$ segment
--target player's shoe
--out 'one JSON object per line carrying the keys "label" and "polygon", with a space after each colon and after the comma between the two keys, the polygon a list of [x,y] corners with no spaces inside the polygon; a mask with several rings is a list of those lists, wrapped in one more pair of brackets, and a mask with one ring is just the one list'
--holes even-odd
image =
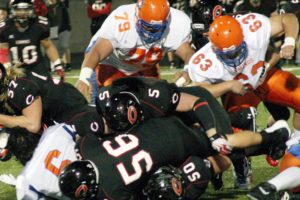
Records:
{"label": "player's shoe", "polygon": [[279,160],[284,154],[286,149],[286,145],[285,142],[290,138],[291,134],[291,132],[288,123],[284,120],[278,120],[271,126],[263,130],[262,132],[264,132],[268,134],[272,134],[271,139],[272,143],[270,146],[268,155],[274,160]]}
{"label": "player's shoe", "polygon": [[265,182],[260,184],[251,190],[247,195],[251,200],[275,200],[276,198],[276,190],[275,186],[267,182]]}
{"label": "player's shoe", "polygon": [[243,161],[241,162],[239,168],[240,166],[240,170],[237,170],[235,166],[235,168],[233,172],[234,182],[234,188],[237,189],[243,190],[247,190],[251,189],[252,176],[251,161],[249,158],[246,157],[240,161]]}

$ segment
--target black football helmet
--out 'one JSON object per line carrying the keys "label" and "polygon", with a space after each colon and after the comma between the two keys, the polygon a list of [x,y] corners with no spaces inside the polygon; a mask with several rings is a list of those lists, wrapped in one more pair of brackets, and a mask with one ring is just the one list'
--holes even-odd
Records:
{"label": "black football helmet", "polygon": [[11,0],[10,5],[10,17],[16,22],[23,28],[25,28],[29,26],[29,21],[35,17],[34,11],[34,7],[33,0]]}
{"label": "black football helmet", "polygon": [[192,12],[192,30],[199,33],[203,33],[208,32],[210,25],[216,17],[217,17],[225,13],[225,9],[222,5],[220,0],[197,0],[197,4],[193,7]]}
{"label": "black football helmet", "polygon": [[143,112],[141,108],[140,102],[136,95],[130,92],[126,92],[125,91],[118,93],[111,96],[108,100],[105,105],[104,112],[103,114],[108,126],[112,131],[119,132],[126,132],[128,131],[136,125],[142,122],[144,117],[143,116]]}
{"label": "black football helmet", "polygon": [[175,199],[181,200],[183,197],[185,190],[185,185],[181,170],[178,169],[170,165],[166,166],[164,166],[160,168],[153,174],[151,176],[147,184],[143,190],[143,194],[147,197],[148,200],[155,200],[159,199],[168,200],[177,200]]}
{"label": "black football helmet", "polygon": [[80,200],[87,199],[94,199],[97,195],[99,188],[99,178],[98,169],[92,161],[88,160],[79,160],[73,162],[65,167],[62,171],[59,176],[59,187],[62,193],[66,196],[72,199]]}

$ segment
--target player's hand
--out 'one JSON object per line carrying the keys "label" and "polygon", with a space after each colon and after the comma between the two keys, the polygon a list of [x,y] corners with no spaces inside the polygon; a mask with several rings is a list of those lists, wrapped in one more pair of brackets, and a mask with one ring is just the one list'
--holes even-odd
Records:
{"label": "player's hand", "polygon": [[281,58],[288,59],[292,59],[294,55],[295,46],[291,45],[284,45],[281,47],[280,56]]}
{"label": "player's hand", "polygon": [[243,95],[247,92],[247,88],[243,85],[245,84],[237,80],[232,80],[231,82],[230,80],[231,86],[231,90],[232,92],[238,94]]}
{"label": "player's hand", "polygon": [[174,76],[174,80],[175,84],[179,87],[182,87],[187,85],[191,83],[191,80],[187,72],[183,71],[180,71],[176,72]]}
{"label": "player's hand", "polygon": [[75,85],[78,90],[82,93],[87,100],[89,100],[89,86],[87,84],[80,80],[79,79]]}
{"label": "player's hand", "polygon": [[214,135],[210,137],[209,138],[211,142],[212,148],[220,153],[225,155],[231,153],[232,149],[232,145],[221,135],[217,133],[217,134]]}
{"label": "player's hand", "polygon": [[6,184],[10,185],[15,186],[17,182],[17,179],[11,174],[1,174],[0,177],[0,181]]}

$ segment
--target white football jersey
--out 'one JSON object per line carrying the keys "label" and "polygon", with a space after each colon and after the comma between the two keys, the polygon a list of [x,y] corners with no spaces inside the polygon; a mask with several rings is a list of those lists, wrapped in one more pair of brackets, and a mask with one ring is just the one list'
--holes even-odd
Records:
{"label": "white football jersey", "polygon": [[47,196],[58,199],[69,199],[62,195],[59,189],[58,180],[59,174],[63,168],[65,166],[76,159],[75,146],[75,133],[73,129],[69,126],[64,124],[59,124],[50,127],[45,130],[41,138],[37,147],[34,152],[32,159],[26,164],[22,172],[17,178],[16,191],[18,200],[33,200],[44,199],[44,196]]}
{"label": "white football jersey", "polygon": [[224,65],[217,57],[212,48],[212,44],[210,42],[203,47],[194,54],[190,60],[187,68],[186,68],[192,81],[196,82],[219,83],[225,81],[236,79],[242,81],[246,85],[250,86],[251,89],[255,89],[258,85],[258,81],[265,72],[264,62],[266,53],[271,35],[271,25],[269,19],[263,15],[258,14],[254,13],[243,15],[238,16],[237,19],[241,25],[243,30],[244,37],[244,41],[246,42],[248,50],[248,55],[245,60],[238,68],[243,68],[241,73],[234,73],[228,70]]}
{"label": "white football jersey", "polygon": [[115,67],[128,75],[143,70],[143,67],[152,66],[155,64],[160,62],[166,52],[175,50],[183,43],[191,40],[191,22],[189,17],[183,12],[173,8],[170,9],[170,18],[169,25],[161,39],[155,43],[147,44],[144,43],[139,36],[136,28],[136,4],[130,4],[121,6],[114,10],[107,18],[98,31],[91,40],[85,52],[89,52],[98,38],[103,38],[107,39],[112,43],[114,50],[113,54],[100,63]]}

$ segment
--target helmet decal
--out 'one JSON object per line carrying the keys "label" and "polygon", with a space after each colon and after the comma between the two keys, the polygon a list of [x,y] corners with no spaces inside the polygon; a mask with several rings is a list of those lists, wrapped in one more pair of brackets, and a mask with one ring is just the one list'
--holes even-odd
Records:
{"label": "helmet decal", "polygon": [[78,186],[78,187],[75,192],[75,196],[76,198],[80,198],[86,196],[87,190],[88,192],[88,187],[85,185],[82,185]]}
{"label": "helmet decal", "polygon": [[179,196],[182,196],[183,191],[182,184],[177,178],[173,177],[171,181],[172,187],[175,194]]}
{"label": "helmet decal", "polygon": [[137,121],[137,116],[138,116],[136,107],[134,106],[129,106],[128,111],[128,120],[132,125],[136,123],[135,122]]}
{"label": "helmet decal", "polygon": [[213,15],[212,16],[214,21],[217,17],[218,17],[222,15],[223,11],[223,9],[221,5],[216,5],[213,10]]}

